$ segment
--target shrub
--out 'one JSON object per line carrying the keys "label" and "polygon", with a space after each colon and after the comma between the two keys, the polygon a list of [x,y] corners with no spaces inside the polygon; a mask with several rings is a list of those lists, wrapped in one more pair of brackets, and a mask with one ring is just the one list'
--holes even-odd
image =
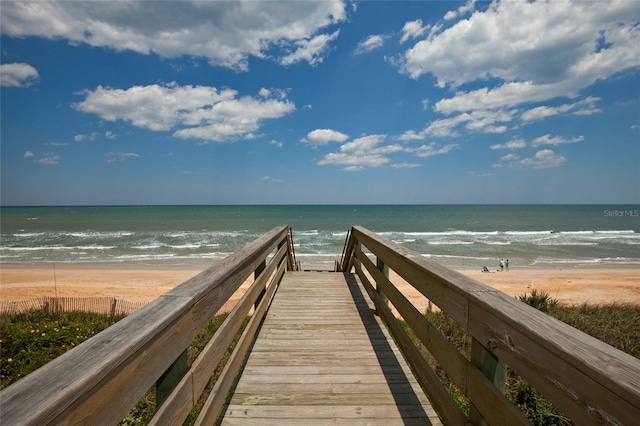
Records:
{"label": "shrub", "polygon": [[530,295],[525,294],[518,297],[519,300],[545,313],[550,313],[553,309],[557,307],[559,303],[557,299],[552,298],[547,292],[537,291],[537,289],[533,289]]}

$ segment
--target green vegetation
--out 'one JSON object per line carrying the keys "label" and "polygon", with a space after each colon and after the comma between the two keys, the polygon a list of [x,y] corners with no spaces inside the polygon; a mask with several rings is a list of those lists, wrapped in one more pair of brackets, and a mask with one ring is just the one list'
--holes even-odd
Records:
{"label": "green vegetation", "polygon": [[523,302],[545,313],[550,314],[554,309],[558,307],[559,303],[557,300],[552,298],[547,292],[537,291],[537,289],[533,289],[530,295],[525,294],[518,297],[518,299]]}
{"label": "green vegetation", "polygon": [[80,312],[55,313],[45,310],[40,310],[28,313],[13,315],[0,315],[0,389],[4,388],[60,355],[64,353],[123,318]]}
{"label": "green vegetation", "polygon": [[[55,313],[45,310],[15,315],[0,315],[0,390],[59,356],[123,318],[83,312],[73,312]],[[122,421],[120,425],[145,425],[155,413],[155,387],[152,387],[140,400]],[[215,317],[199,334],[187,350],[189,366],[195,360],[209,340],[223,323],[229,314],[223,314]],[[231,354],[250,317],[247,317],[209,382],[205,391],[185,424],[193,424],[210,391]]]}
{"label": "green vegetation", "polygon": [[[637,358],[640,358],[640,335],[637,328],[640,323],[640,305],[620,303],[597,305],[584,304],[571,306],[561,304],[546,293],[533,290],[531,294],[520,295],[517,299],[534,307],[598,339]],[[572,425],[571,421],[566,417],[527,382],[512,371],[508,369],[506,396],[520,408],[534,425]],[[442,312],[425,313],[425,317],[468,359],[471,355],[471,339],[455,321]],[[423,354],[448,390],[451,396],[465,413],[469,414],[469,401],[448,377],[444,371],[432,357],[405,323],[401,321],[406,331]]]}

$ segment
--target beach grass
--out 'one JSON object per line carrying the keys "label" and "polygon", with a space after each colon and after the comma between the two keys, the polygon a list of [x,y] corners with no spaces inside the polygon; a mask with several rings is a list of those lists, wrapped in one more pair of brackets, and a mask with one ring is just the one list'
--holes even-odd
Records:
{"label": "beach grass", "polygon": [[116,317],[83,312],[74,312],[56,313],[44,309],[13,315],[0,315],[0,389],[4,388],[69,350],[123,318],[121,315]]}

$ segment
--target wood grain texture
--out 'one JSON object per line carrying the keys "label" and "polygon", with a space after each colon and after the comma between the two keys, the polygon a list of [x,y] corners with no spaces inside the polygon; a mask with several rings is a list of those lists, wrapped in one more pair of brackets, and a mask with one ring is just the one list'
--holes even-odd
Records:
{"label": "wood grain texture", "polygon": [[440,424],[438,418],[385,328],[373,314],[372,303],[354,276],[340,273],[312,272],[287,272],[277,291],[241,376],[223,413],[222,424],[325,424],[329,422],[356,424]]}
{"label": "wood grain texture", "polygon": [[[345,254],[344,259],[351,265],[362,250],[354,248],[362,246],[401,277],[455,320],[490,353],[526,380],[577,424],[635,424],[640,416],[640,360],[614,348],[488,286],[438,264],[402,246],[360,227],[354,227],[350,233],[352,240],[347,245],[354,252]],[[500,406],[496,398],[488,399],[488,385],[476,369],[465,367],[464,375],[466,393],[479,407],[485,405],[484,414],[493,415]],[[455,367],[447,371],[454,377],[460,373],[460,369]],[[425,332],[421,339],[428,345],[429,336]],[[389,295],[394,292],[388,286],[383,290]],[[402,310],[402,301],[396,308]],[[382,288],[388,282],[382,280]],[[371,267],[371,275],[376,274]]]}

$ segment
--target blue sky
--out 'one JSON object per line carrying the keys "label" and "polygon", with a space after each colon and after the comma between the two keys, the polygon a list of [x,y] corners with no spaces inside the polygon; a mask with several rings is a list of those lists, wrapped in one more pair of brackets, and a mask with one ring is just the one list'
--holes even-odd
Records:
{"label": "blue sky", "polygon": [[636,1],[509,1],[504,2],[444,1],[384,2],[298,1],[276,2],[1,2],[1,205],[430,203],[640,203],[640,3]]}

